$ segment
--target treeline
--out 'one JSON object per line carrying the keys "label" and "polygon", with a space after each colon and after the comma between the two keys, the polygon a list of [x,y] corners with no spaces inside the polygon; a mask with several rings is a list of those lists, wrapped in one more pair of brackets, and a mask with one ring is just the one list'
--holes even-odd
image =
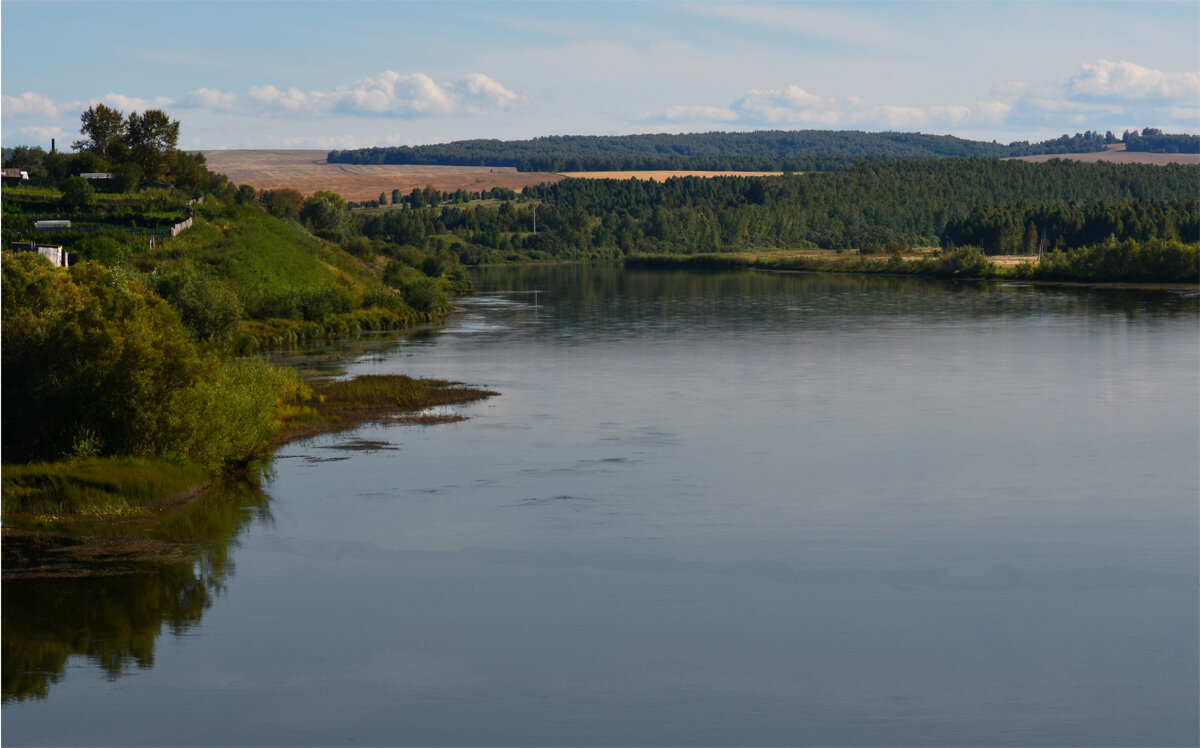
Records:
{"label": "treeline", "polygon": [[1006,266],[997,266],[977,247],[953,247],[916,259],[906,259],[898,253],[886,258],[866,256],[795,256],[726,254],[672,255],[642,255],[625,259],[624,267],[642,269],[695,269],[725,271],[753,268],[792,271],[901,274],[953,279],[1005,279],[1035,281],[1166,283],[1195,283],[1200,276],[1199,245],[1174,240],[1154,239],[1144,242],[1128,239],[1121,241],[1111,238],[1103,242],[1049,254],[1040,262],[1027,262]]}
{"label": "treeline", "polygon": [[427,164],[516,167],[519,171],[698,170],[785,171],[829,171],[867,160],[962,157],[1005,157],[1104,150],[1106,144],[1117,142],[1111,132],[1103,136],[1092,131],[1033,144],[1023,141],[1007,145],[969,140],[947,135],[932,135],[917,133],[807,130],[797,131],[715,132],[691,134],[652,134],[617,136],[551,136],[515,141],[481,139],[420,146],[379,147],[329,152],[328,162],[364,164]]}
{"label": "treeline", "polygon": [[57,187],[83,173],[109,173],[111,178],[95,182],[100,189],[114,192],[131,192],[144,185],[176,188],[192,191],[208,191],[222,184],[226,178],[207,171],[203,154],[177,150],[180,123],[157,109],[126,114],[98,103],[81,114],[81,139],[71,144],[77,153],[47,152],[39,146],[20,146],[2,149],[3,167],[27,171],[31,185]]}
{"label": "treeline", "polygon": [[1200,242],[1200,199],[1192,197],[1167,200],[1140,199],[1131,201],[1040,205],[1015,204],[1001,207],[976,208],[966,215],[949,221],[939,238],[943,246],[978,246],[988,254],[1034,254],[1101,243],[1109,237],[1146,242],[1153,239],[1177,239],[1187,242]]}
{"label": "treeline", "polygon": [[1057,162],[1041,164],[983,159],[874,162],[834,172],[772,177],[675,178],[660,182],[641,180],[568,180],[525,188],[520,201],[355,213],[356,229],[366,237],[399,245],[424,246],[434,240],[453,245],[463,263],[529,259],[609,258],[642,253],[696,253],[776,247],[857,250],[868,253],[891,252],[922,245],[981,243],[993,252],[1025,252],[1029,246],[1028,226],[1036,231],[1035,252],[1044,239],[1052,250],[1112,237],[1196,240],[1196,195],[1200,193],[1200,166]]}
{"label": "treeline", "polygon": [[1160,129],[1150,128],[1142,129],[1140,134],[1135,131],[1129,131],[1124,134],[1123,141],[1126,145],[1126,150],[1130,151],[1164,153],[1200,153],[1200,135],[1184,134],[1165,134]]}

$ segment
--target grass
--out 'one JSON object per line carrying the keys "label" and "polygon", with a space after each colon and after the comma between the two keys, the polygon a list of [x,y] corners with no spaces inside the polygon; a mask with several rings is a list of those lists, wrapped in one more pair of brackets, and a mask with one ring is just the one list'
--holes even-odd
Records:
{"label": "grass", "polygon": [[242,353],[278,348],[287,348],[309,341],[353,337],[369,332],[381,332],[405,329],[414,325],[434,321],[435,315],[408,309],[392,310],[380,308],[369,308],[331,315],[319,322],[283,319],[254,320],[243,323],[233,337],[231,346],[234,351]]}
{"label": "grass", "polygon": [[293,420],[278,438],[280,444],[325,433],[348,430],[368,422],[441,423],[462,420],[460,415],[430,415],[427,410],[471,402],[493,396],[498,393],[443,380],[416,379],[400,375],[365,375],[353,379],[318,382],[312,385],[316,397],[310,412]]}
{"label": "grass", "polygon": [[126,516],[183,496],[209,480],[208,472],[199,466],[158,458],[108,457],[22,465],[5,465],[0,483],[2,494],[0,505],[7,521],[13,513],[39,515],[47,519],[65,516]]}
{"label": "grass", "polygon": [[352,297],[361,298],[371,285],[369,271],[351,256],[335,250],[306,232],[298,226],[247,206],[231,206],[224,210],[200,211],[192,228],[161,248],[139,258],[138,264],[146,271],[170,262],[189,262],[202,267],[207,266],[228,282],[238,295],[244,299],[331,288],[339,289]]}

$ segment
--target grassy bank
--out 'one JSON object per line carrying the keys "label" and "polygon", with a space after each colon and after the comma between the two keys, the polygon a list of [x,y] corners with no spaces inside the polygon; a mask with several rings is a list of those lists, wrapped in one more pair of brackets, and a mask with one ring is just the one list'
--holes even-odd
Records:
{"label": "grassy bank", "polygon": [[[130,563],[160,560],[179,561],[193,551],[193,538],[162,540],[160,529],[175,523],[219,476],[198,463],[179,458],[112,456],[4,466],[2,480],[4,577],[108,575]],[[369,422],[442,423],[462,419],[462,415],[436,410],[485,398],[497,393],[445,381],[374,375],[316,383],[306,397],[286,405],[277,416],[278,428],[270,447],[323,434],[348,430]],[[241,465],[241,478],[256,478],[258,464]]]}
{"label": "grassy bank", "polygon": [[1011,265],[999,265],[976,247],[962,247],[928,253],[914,258],[901,255],[879,256],[827,251],[792,254],[775,252],[681,255],[641,255],[625,259],[625,267],[640,269],[690,269],[719,271],[752,268],[785,271],[829,272],[876,274],[898,274],[951,279],[981,279],[1092,283],[1193,284],[1200,282],[1199,245],[1176,241],[1154,240],[1142,243],[1126,240],[1049,253],[1039,262],[1029,261]]}

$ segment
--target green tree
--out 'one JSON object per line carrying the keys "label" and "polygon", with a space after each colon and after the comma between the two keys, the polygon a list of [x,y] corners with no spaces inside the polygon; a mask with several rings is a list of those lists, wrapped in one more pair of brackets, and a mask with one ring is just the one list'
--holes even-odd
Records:
{"label": "green tree", "polygon": [[59,272],[29,255],[4,258],[2,335],[3,385],[3,440],[6,460],[57,459],[85,434],[99,442],[101,454],[152,454],[169,434],[172,418],[166,407],[175,391],[194,384],[200,360],[177,316],[166,303],[139,284],[90,262]]}
{"label": "green tree", "polygon": [[89,182],[78,176],[70,176],[59,186],[62,194],[60,205],[68,211],[78,211],[85,210],[95,204],[95,192]]}
{"label": "green tree", "polygon": [[317,235],[332,241],[343,241],[348,234],[350,223],[350,216],[345,200],[338,194],[328,191],[318,191],[305,200],[299,216]]}
{"label": "green tree", "polygon": [[93,234],[79,241],[75,246],[75,250],[90,261],[96,262],[107,267],[117,267],[126,263],[132,255],[132,247],[127,243],[114,236],[105,234]]}
{"label": "green tree", "polygon": [[238,205],[253,203],[257,200],[257,193],[253,186],[245,184],[238,187],[235,193],[235,201]]}
{"label": "green tree", "polygon": [[[98,455],[159,455],[186,458],[215,472],[262,454],[277,429],[276,407],[302,389],[295,374],[260,361],[227,359],[212,353],[202,356],[174,310],[163,299],[127,275],[89,262],[60,271],[36,254],[4,255],[1,271],[0,308],[3,434],[6,463],[59,459],[86,440]],[[186,278],[180,294],[188,295]]]}
{"label": "green tree", "polygon": [[132,160],[142,168],[145,177],[149,182],[158,180],[172,160],[178,139],[180,125],[178,121],[172,121],[162,110],[150,109],[140,114],[136,112],[129,114],[126,125],[126,141],[129,147]]}
{"label": "green tree", "polygon": [[228,337],[245,317],[245,311],[237,295],[221,280],[201,272],[190,264],[167,270],[156,278],[155,289],[176,311],[195,339],[202,341],[220,340]]}
{"label": "green tree", "polygon": [[117,192],[134,192],[139,186],[142,175],[141,168],[136,164],[127,162],[116,167],[114,171]]}
{"label": "green tree", "polygon": [[263,191],[259,196],[259,201],[263,208],[276,217],[294,220],[298,219],[305,200],[299,191],[285,187],[284,189],[270,190]]}
{"label": "green tree", "polygon": [[81,116],[81,133],[86,137],[72,144],[73,149],[95,153],[106,159],[118,158],[125,149],[125,140],[127,133],[127,123],[121,112],[102,104],[98,104],[84,111]]}

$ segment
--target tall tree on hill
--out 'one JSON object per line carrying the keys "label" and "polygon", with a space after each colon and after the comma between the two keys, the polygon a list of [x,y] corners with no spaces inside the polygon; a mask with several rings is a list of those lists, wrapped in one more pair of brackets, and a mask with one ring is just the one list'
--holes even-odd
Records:
{"label": "tall tree on hill", "polygon": [[127,124],[121,112],[98,103],[81,114],[81,133],[86,137],[72,144],[73,149],[95,153],[106,159],[118,156],[125,147]]}
{"label": "tall tree on hill", "polygon": [[145,180],[153,181],[161,177],[175,150],[179,134],[180,122],[171,120],[163,110],[151,109],[140,114],[133,112],[128,117],[126,127],[126,141],[129,147],[133,161],[141,166]]}

